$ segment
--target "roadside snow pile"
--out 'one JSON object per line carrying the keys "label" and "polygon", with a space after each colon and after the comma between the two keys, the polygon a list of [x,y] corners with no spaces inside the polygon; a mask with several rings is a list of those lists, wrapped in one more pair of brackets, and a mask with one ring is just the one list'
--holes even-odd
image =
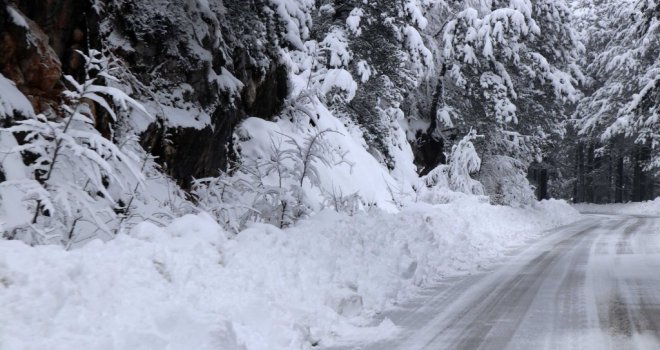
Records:
{"label": "roadside snow pile", "polygon": [[485,204],[469,196],[449,204],[437,205],[418,204],[397,214],[375,211],[351,216],[325,211],[284,231],[269,225],[254,225],[235,236],[228,234],[207,215],[188,215],[176,220],[165,229],[146,222],[106,243],[96,240],[77,250],[67,251],[58,246],[28,246],[20,241],[0,241],[0,349],[7,349],[309,349],[314,344],[329,345],[348,337],[387,337],[397,330],[388,319],[378,325],[369,324],[374,314],[411,296],[419,286],[428,285],[439,277],[469,272],[499,256],[505,248],[517,244],[550,228],[577,220],[580,214],[562,201],[544,201],[533,208],[521,209]]}
{"label": "roadside snow pile", "polygon": [[585,203],[573,204],[574,208],[583,213],[621,214],[642,215],[660,216],[660,197],[659,197],[652,201],[628,203],[604,204],[589,204]]}

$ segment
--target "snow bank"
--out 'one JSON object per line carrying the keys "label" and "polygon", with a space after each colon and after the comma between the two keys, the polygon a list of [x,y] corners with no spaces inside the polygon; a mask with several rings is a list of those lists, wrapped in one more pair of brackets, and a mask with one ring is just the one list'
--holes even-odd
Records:
{"label": "snow bank", "polygon": [[330,345],[348,337],[380,337],[392,335],[397,329],[388,319],[377,325],[370,324],[374,314],[413,295],[418,286],[427,285],[439,277],[469,272],[501,255],[504,249],[552,227],[573,221],[580,216],[570,206],[558,201],[545,201],[533,208],[523,209],[488,205],[468,196],[450,204],[438,205],[418,204],[394,215],[379,211],[350,216],[325,211],[284,231],[268,225],[254,225],[231,238],[207,215],[187,215],[163,229],[146,222],[106,243],[95,241],[77,250],[67,251],[55,246],[30,247],[18,241],[0,241],[0,335],[0,349],[309,349],[313,344]]}
{"label": "snow bank", "polygon": [[574,204],[573,207],[583,213],[619,214],[642,215],[660,216],[660,197],[659,197],[652,201],[629,203],[606,204],[602,205],[596,204],[588,204],[584,203]]}

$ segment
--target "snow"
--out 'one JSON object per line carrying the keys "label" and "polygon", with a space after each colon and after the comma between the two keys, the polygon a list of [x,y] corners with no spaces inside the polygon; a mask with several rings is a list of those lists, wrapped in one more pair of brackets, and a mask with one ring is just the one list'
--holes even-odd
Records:
{"label": "snow", "polygon": [[452,115],[456,115],[456,111],[452,108],[448,106],[443,106],[443,107],[437,110],[436,113],[436,121],[437,123],[445,128],[450,128],[454,127],[454,124],[452,120]]}
{"label": "snow", "polygon": [[321,93],[327,94],[336,88],[346,93],[346,101],[349,102],[354,98],[357,90],[357,83],[353,79],[352,75],[347,70],[343,69],[330,69],[326,74],[324,81],[320,88]]}
{"label": "snow", "polygon": [[[30,213],[21,205],[17,205],[22,199],[24,195],[20,189],[15,186],[0,186],[0,227],[1,231],[10,230],[31,219]],[[21,154],[14,149],[19,146],[13,134],[5,131],[0,131],[0,163],[0,170],[4,175],[6,180],[4,184],[14,181],[20,181],[30,177],[29,172],[23,163]]]}
{"label": "snow", "polygon": [[324,40],[319,43],[320,51],[329,53],[329,59],[327,63],[329,67],[336,68],[344,68],[348,66],[352,58],[351,52],[349,51],[348,42],[345,32],[339,29],[333,30],[325,36]]}
{"label": "snow", "polygon": [[574,204],[573,207],[583,213],[592,213],[615,214],[643,215],[656,216],[660,216],[660,197],[659,197],[652,201],[629,203],[603,204],[590,204],[584,203]]}
{"label": "snow", "polygon": [[496,266],[486,267],[484,272],[443,281],[425,290],[410,302],[382,314],[380,318],[389,317],[401,330],[401,336],[376,343],[355,343],[341,349],[381,350],[386,349],[473,349],[486,347],[498,349],[659,349],[658,339],[652,335],[654,327],[648,324],[660,281],[657,271],[660,266],[660,255],[656,254],[660,241],[660,221],[656,218],[610,215],[588,215],[576,223],[558,228],[525,246],[512,249]]}
{"label": "snow", "polygon": [[12,6],[7,6],[7,11],[13,23],[19,26],[24,28],[28,28],[29,26],[23,15],[17,10]]}
{"label": "snow", "polygon": [[423,30],[425,29],[428,24],[428,21],[424,15],[418,0],[408,0],[404,6],[405,10],[412,19],[413,23],[418,27]]}
{"label": "snow", "polygon": [[282,33],[288,42],[296,48],[302,50],[304,47],[303,41],[307,39],[309,35],[309,27],[311,27],[311,18],[310,13],[312,8],[314,8],[314,1],[308,0],[269,0],[270,5],[274,8],[275,13],[279,16],[281,22],[286,24],[286,30]]}
{"label": "snow", "polygon": [[433,67],[433,55],[429,49],[425,45],[421,35],[413,26],[407,26],[402,30],[405,37],[405,46],[410,53],[413,63],[418,66],[414,68],[420,72]]}
{"label": "snow", "polygon": [[[189,103],[182,103],[182,106],[170,106],[152,101],[143,102],[143,104],[149,113],[163,118],[166,125],[173,128],[180,127],[189,128],[202,129],[211,125],[211,119],[210,115],[200,108]],[[146,130],[153,121],[153,119],[144,117],[137,114],[132,120],[135,122],[137,131],[141,131]]]}
{"label": "snow", "polygon": [[[456,86],[447,85],[447,100],[455,99],[456,88],[478,89],[499,124],[517,124],[514,82],[526,77],[505,69],[527,62],[519,68],[550,85],[557,95],[575,96],[574,79],[551,64],[546,57],[529,50],[523,37],[539,35],[531,0],[489,1],[471,1],[447,24],[440,44],[432,36],[439,23],[425,12],[444,0],[403,0],[397,13],[373,14],[374,5],[365,0],[352,10],[344,23],[320,23],[319,31],[309,38],[316,4],[313,0],[268,0],[261,10],[281,39],[278,57],[289,70],[290,90],[280,114],[270,119],[246,118],[234,133],[237,160],[245,163],[272,160],[274,147],[282,147],[283,163],[295,164],[295,145],[326,131],[327,146],[311,160],[310,173],[294,179],[311,208],[281,228],[262,223],[246,223],[230,232],[223,221],[197,210],[180,190],[135,143],[136,151],[123,158],[107,160],[121,150],[99,135],[70,130],[66,137],[84,137],[95,151],[73,146],[68,157],[76,161],[58,167],[67,175],[47,187],[30,178],[35,169],[24,166],[15,137],[8,131],[0,132],[1,169],[7,180],[0,184],[0,231],[4,233],[30,225],[31,209],[15,203],[36,201],[35,190],[19,191],[18,183],[46,192],[57,185],[70,186],[83,174],[74,165],[86,156],[117,181],[108,185],[84,173],[105,200],[137,198],[128,221],[106,236],[86,231],[65,248],[50,246],[31,247],[18,241],[0,241],[0,349],[305,349],[342,344],[355,339],[377,340],[390,337],[401,330],[389,319],[376,322],[376,315],[413,297],[418,291],[445,277],[472,273],[500,258],[508,248],[542,235],[541,231],[579,219],[579,213],[561,201],[548,201],[517,208],[489,205],[482,186],[506,184],[512,198],[490,200],[517,205],[531,203],[532,193],[516,160],[493,155],[482,161],[469,136],[455,146],[450,165],[441,165],[419,180],[406,132],[428,129],[430,121],[418,119],[408,102],[385,91],[372,106],[387,130],[386,143],[389,160],[366,142],[366,129],[344,111],[359,91],[360,83],[386,81],[388,89],[404,86],[390,81],[378,59],[353,48],[375,21],[386,21],[402,51],[395,52],[407,91],[430,84],[441,50]],[[167,128],[213,128],[209,111],[187,97],[196,95],[194,87],[182,83],[174,91],[155,91],[142,114],[135,102],[127,126],[135,136],[148,128],[156,114]],[[9,80],[0,75],[0,119],[18,113],[33,117],[32,105]],[[235,99],[245,86],[228,69],[208,69],[206,80]],[[442,126],[465,125],[466,106],[443,105],[433,112]],[[222,5],[222,1],[195,0],[203,22],[218,21],[211,9]],[[112,87],[95,87],[92,92],[111,96],[125,108],[132,99]],[[61,210],[71,212],[71,200],[47,201],[49,217]],[[200,62],[211,62],[210,52],[192,40],[188,47]],[[331,212],[328,195],[339,193],[347,213]],[[660,216],[658,199],[634,210]],[[195,38],[211,38],[209,26],[190,26]],[[113,31],[108,41],[131,52],[126,40]],[[130,177],[143,159],[146,179]],[[262,185],[277,187],[272,172],[259,179]],[[319,14],[328,17],[336,11],[329,3],[318,8]],[[10,19],[21,26],[22,15],[8,6]],[[205,207],[211,214],[235,205],[226,201],[223,207]],[[114,117],[107,101],[89,95]],[[652,84],[633,99],[638,106]],[[285,169],[289,182],[301,169]],[[114,219],[113,202],[103,207]],[[247,204],[243,210],[255,211],[264,209]],[[467,85],[476,77],[481,86]],[[85,186],[77,192],[94,194]],[[520,134],[499,132],[488,136]]]}
{"label": "snow", "polygon": [[481,183],[471,178],[471,174],[477,173],[481,168],[481,160],[472,142],[479,137],[473,129],[457,144],[453,147],[450,158],[449,167],[449,185],[452,190],[468,194],[483,195],[484,191],[483,187]]}
{"label": "snow", "polygon": [[159,227],[146,222],[106,243],[96,240],[79,249],[67,251],[58,246],[29,246],[19,241],[0,241],[0,349],[247,349],[251,350],[310,349],[312,344],[330,345],[357,338],[373,340],[394,335],[397,327],[388,320],[372,325],[372,317],[383,310],[410,298],[418,289],[444,276],[470,273],[500,256],[506,248],[538,235],[543,230],[575,220],[580,216],[562,201],[545,201],[532,208],[520,209],[484,204],[474,197],[462,196],[453,203],[441,205],[416,204],[394,215],[377,210],[352,216],[325,211],[284,231],[269,225],[256,224],[234,236],[225,232],[206,214],[188,215],[175,220],[168,227]]}
{"label": "snow", "polygon": [[[28,221],[31,215],[21,205],[17,205],[22,199],[24,195],[16,186],[7,186],[8,181],[19,181],[29,178],[29,172],[24,165],[21,154],[15,150],[19,146],[13,134],[4,130],[0,132],[0,168],[6,180],[5,185],[0,187],[0,227],[2,231],[10,230],[24,222]],[[6,78],[0,73],[0,118],[2,119],[13,116],[17,112],[27,117],[34,116],[34,111],[32,106],[28,100],[16,87],[13,81]]]}
{"label": "snow", "polygon": [[[248,118],[242,124],[237,134],[242,135],[245,140],[240,143],[241,155],[247,159],[258,159],[271,153],[272,143],[279,144],[283,137],[292,137],[300,143],[307,133],[311,134],[320,130],[333,130],[326,137],[327,141],[338,152],[347,153],[343,163],[335,165],[338,159],[332,159],[331,166],[324,164],[318,164],[320,175],[320,183],[321,191],[325,193],[342,192],[345,196],[357,192],[364,200],[374,204],[385,210],[394,211],[395,207],[391,204],[392,199],[387,189],[397,183],[389,172],[366,150],[364,140],[320,103],[316,100],[317,129],[302,131],[299,126],[285,119],[275,122],[271,122],[256,118]],[[323,193],[317,193],[312,190],[308,190],[311,197],[321,197]],[[337,156],[328,154],[329,159]],[[324,200],[318,199],[319,204]]]}
{"label": "snow", "polygon": [[364,11],[360,8],[354,8],[350,13],[346,20],[346,24],[352,34],[356,36],[360,36],[362,32],[360,26],[360,22],[363,15],[364,17]]}
{"label": "snow", "polygon": [[368,63],[364,60],[360,60],[357,64],[357,69],[360,76],[360,80],[362,83],[366,83],[372,75],[373,73],[371,68]]}
{"label": "snow", "polygon": [[35,114],[32,106],[28,100],[17,88],[14,82],[6,78],[0,73],[0,118],[10,117],[13,116],[14,112],[18,112],[26,116],[31,116]]}
{"label": "snow", "polygon": [[215,82],[220,89],[231,93],[234,95],[238,95],[245,85],[232,74],[223,67],[221,67],[221,74],[217,74],[211,69],[209,69],[209,76],[208,78],[210,82]]}

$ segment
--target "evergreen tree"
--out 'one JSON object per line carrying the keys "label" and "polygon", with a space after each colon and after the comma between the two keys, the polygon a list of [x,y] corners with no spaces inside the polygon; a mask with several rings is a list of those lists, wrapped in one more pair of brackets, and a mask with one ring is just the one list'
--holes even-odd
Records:
{"label": "evergreen tree", "polygon": [[[482,156],[481,175],[496,179],[501,177],[502,181],[486,185],[487,192],[491,194],[506,186],[507,169],[515,169],[521,179],[531,161],[542,161],[544,141],[552,134],[561,135],[566,117],[566,103],[574,102],[580,97],[575,85],[582,75],[575,64],[581,47],[572,27],[570,12],[565,1],[538,0],[534,1],[496,1],[480,2],[479,6],[457,2],[445,2],[442,17],[450,19],[441,25],[438,34],[442,39],[442,55],[439,63],[441,75],[436,87],[436,134],[441,134],[441,129],[456,126],[462,131],[473,127],[486,137],[475,145]],[[531,200],[531,195],[519,196],[525,202]]]}
{"label": "evergreen tree", "polygon": [[[653,194],[653,169],[660,167],[659,138],[660,125],[658,121],[660,62],[658,55],[660,47],[659,5],[654,1],[638,0],[620,1],[582,1],[576,8],[579,26],[588,48],[584,62],[590,62],[584,68],[588,76],[585,86],[586,96],[578,104],[575,116],[577,120],[582,146],[576,149],[577,154],[576,192],[578,200],[598,200],[617,201],[650,199]],[[608,191],[607,199],[593,197],[590,193]]]}

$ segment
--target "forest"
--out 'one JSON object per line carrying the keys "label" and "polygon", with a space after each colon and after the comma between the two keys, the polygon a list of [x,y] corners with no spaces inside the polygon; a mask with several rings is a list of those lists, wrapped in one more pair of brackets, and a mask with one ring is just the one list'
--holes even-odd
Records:
{"label": "forest", "polygon": [[[22,279],[2,275],[28,258],[48,267],[47,251],[72,252],[71,257],[56,255],[53,261],[96,261],[106,271],[113,271],[112,255],[148,262],[145,274],[156,273],[172,283],[181,273],[171,255],[180,252],[213,284],[199,288],[228,288],[201,267],[201,259],[250,268],[227,271],[226,280],[279,292],[279,282],[259,274],[272,268],[258,256],[280,261],[279,253],[296,257],[286,271],[304,265],[314,277],[336,268],[326,279],[303,282],[333,291],[324,301],[299,296],[307,302],[331,305],[337,313],[371,317],[391,300],[407,297],[408,285],[424,286],[434,274],[482,263],[465,256],[492,257],[511,242],[522,242],[529,232],[567,223],[578,215],[565,203],[621,203],[651,201],[660,195],[660,3],[652,0],[0,0],[0,253],[0,280],[0,290]],[[247,349],[306,348],[339,331],[329,326],[334,316],[301,313],[291,317],[304,326],[281,333],[279,346],[263,347],[277,337],[245,320],[224,328],[226,344],[243,344]],[[387,275],[395,265],[396,277],[364,277],[365,270],[343,270],[323,257],[335,248],[347,252],[344,260]],[[429,237],[438,251],[456,250],[442,259],[418,244]],[[19,349],[30,333],[20,333],[13,344]],[[67,343],[63,334],[62,348],[79,348],[86,342]],[[387,288],[362,286],[360,277]],[[488,218],[493,220],[493,236],[485,233]],[[245,281],[250,272],[266,282]],[[273,324],[288,318],[274,313]],[[314,327],[304,322],[318,316]],[[240,320],[239,311],[226,319]],[[116,348],[134,348],[130,342]],[[385,232],[371,230],[381,224]]]}
{"label": "forest", "polygon": [[40,243],[53,240],[68,242],[78,235],[113,235],[140,219],[161,220],[199,210],[211,212],[228,228],[239,231],[248,222],[270,222],[284,228],[324,207],[351,211],[375,206],[391,208],[433,193],[437,188],[489,197],[492,204],[523,206],[537,199],[561,198],[576,202],[611,203],[654,199],[658,189],[657,170],[660,165],[658,106],[658,5],[653,1],[556,1],[444,1],[418,0],[373,2],[282,0],[222,3],[218,2],[69,1],[40,6],[30,1],[6,2],[2,7],[2,70],[3,200],[23,204],[2,231],[11,238],[29,236]]}
{"label": "forest", "polygon": [[657,170],[660,166],[658,106],[659,63],[658,8],[654,1],[539,1],[445,1],[417,0],[373,2],[282,0],[239,2],[205,1],[161,2],[68,0],[41,7],[31,1],[6,2],[2,7],[2,96],[3,140],[2,191],[9,204],[21,203],[3,229],[3,236],[41,243],[56,241],[65,243],[91,234],[109,237],[143,219],[162,220],[201,210],[211,213],[227,228],[237,232],[249,222],[268,222],[284,228],[326,206],[339,211],[363,210],[372,206],[394,209],[443,189],[488,197],[492,204],[521,206],[538,199],[561,198],[576,202],[611,203],[654,199],[658,189]]}

